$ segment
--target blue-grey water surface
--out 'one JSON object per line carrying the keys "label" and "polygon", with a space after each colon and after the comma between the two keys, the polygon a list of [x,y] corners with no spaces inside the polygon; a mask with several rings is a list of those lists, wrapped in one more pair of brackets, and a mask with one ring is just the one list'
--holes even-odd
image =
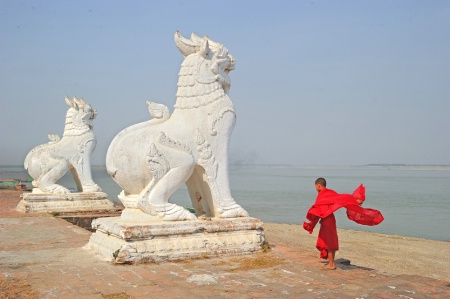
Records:
{"label": "blue-grey water surface", "polygon": [[[341,228],[440,240],[450,241],[450,168],[380,167],[356,166],[298,166],[244,165],[246,166],[231,166],[230,177],[232,194],[236,201],[248,211],[252,217],[259,218],[266,222],[301,224],[305,219],[306,212],[314,201],[317,194],[314,187],[314,182],[317,177],[326,177],[329,188],[341,193],[351,193],[362,182],[366,187],[366,201],[363,206],[380,210],[386,219],[379,225],[372,227],[359,225],[347,219],[343,209],[336,212],[338,227]],[[108,195],[110,200],[119,203],[117,196],[121,190],[106,172],[105,167],[92,167],[94,179]],[[22,167],[0,166],[0,178],[27,178],[28,174]],[[187,207],[191,205],[185,186],[172,196],[171,202]],[[76,188],[70,172],[58,182],[69,188]]]}

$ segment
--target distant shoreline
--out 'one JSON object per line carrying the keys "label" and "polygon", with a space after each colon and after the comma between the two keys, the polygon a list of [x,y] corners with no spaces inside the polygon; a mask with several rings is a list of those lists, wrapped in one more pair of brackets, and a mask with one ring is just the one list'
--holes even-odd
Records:
{"label": "distant shoreline", "polygon": [[[395,164],[377,164],[355,165],[307,165],[285,164],[241,164],[237,163],[235,164],[230,164],[230,170],[233,170],[249,168],[289,168],[312,169],[321,169],[325,168],[338,169],[360,168],[373,169],[401,170],[410,171],[414,170],[419,171],[450,171],[450,165],[417,165]],[[23,171],[26,171],[22,165],[0,165],[0,174],[3,173],[8,172],[8,169],[15,168],[23,168]],[[106,165],[92,165],[90,169],[106,169]]]}
{"label": "distant shoreline", "polygon": [[381,168],[397,170],[423,170],[444,171],[450,171],[450,166],[442,165],[443,166],[435,165],[437,166],[431,165],[391,165],[393,166],[382,165],[376,166],[378,165],[368,165],[365,167],[372,168]]}

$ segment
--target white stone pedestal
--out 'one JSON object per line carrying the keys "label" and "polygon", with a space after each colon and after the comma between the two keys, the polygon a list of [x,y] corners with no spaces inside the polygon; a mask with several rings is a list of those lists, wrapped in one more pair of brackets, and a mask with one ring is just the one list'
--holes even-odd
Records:
{"label": "white stone pedestal", "polygon": [[263,222],[258,219],[246,217],[225,219],[213,218],[209,221],[205,220],[189,221],[176,221],[170,222],[166,221],[142,223],[125,221],[119,217],[110,217],[106,218],[98,218],[92,222],[92,227],[96,230],[85,247],[93,250],[108,260],[112,260],[116,263],[136,263],[175,260],[222,255],[238,255],[249,254],[262,251],[262,246],[265,241]]}
{"label": "white stone pedestal", "polygon": [[16,208],[18,211],[26,213],[35,212],[43,213],[48,212],[48,213],[55,212],[74,212],[101,211],[115,210],[114,203],[107,199],[107,194],[103,192],[82,192],[78,193],[58,194],[32,193],[22,193],[22,199],[18,204]]}

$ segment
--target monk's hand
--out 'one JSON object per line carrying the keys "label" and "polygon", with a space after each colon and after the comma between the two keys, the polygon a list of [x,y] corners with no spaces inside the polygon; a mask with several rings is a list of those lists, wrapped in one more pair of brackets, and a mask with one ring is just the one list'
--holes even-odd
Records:
{"label": "monk's hand", "polygon": [[309,234],[312,234],[314,228],[311,222],[305,222],[303,223],[303,227],[307,232],[308,230]]}

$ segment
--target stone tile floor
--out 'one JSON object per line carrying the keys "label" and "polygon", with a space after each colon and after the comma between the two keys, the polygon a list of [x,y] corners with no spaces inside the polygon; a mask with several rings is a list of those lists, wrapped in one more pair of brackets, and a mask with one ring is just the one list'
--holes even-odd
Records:
{"label": "stone tile floor", "polygon": [[336,271],[325,271],[320,269],[322,264],[313,253],[280,244],[272,244],[272,251],[250,256],[209,258],[186,261],[131,265],[116,265],[102,259],[83,247],[88,242],[91,232],[58,218],[46,217],[24,217],[8,210],[6,206],[0,204],[0,279],[15,278],[30,284],[32,289],[36,290],[39,298],[104,298],[109,295],[123,293],[132,298],[450,298],[450,286],[448,282],[412,275],[394,275],[352,265],[345,260],[341,260]]}

